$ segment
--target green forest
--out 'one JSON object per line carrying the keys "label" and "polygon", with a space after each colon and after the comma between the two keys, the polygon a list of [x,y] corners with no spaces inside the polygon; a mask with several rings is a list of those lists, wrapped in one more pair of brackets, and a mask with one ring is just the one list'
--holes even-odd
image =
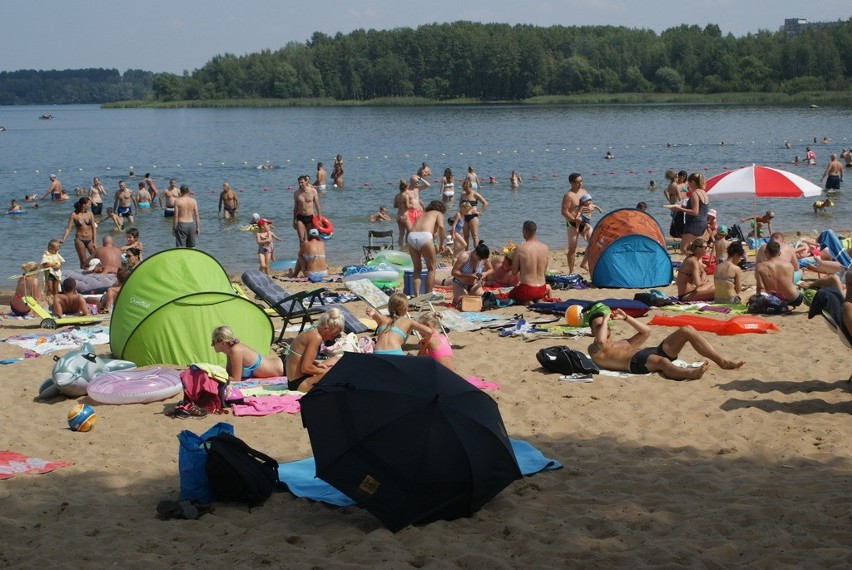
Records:
{"label": "green forest", "polygon": [[808,28],[798,35],[765,31],[740,37],[722,33],[718,26],[681,25],[661,32],[612,26],[535,26],[460,22],[387,30],[359,30],[333,36],[315,32],[307,43],[290,42],[279,50],[240,55],[218,54],[201,68],[181,74],[128,71],[122,77],[116,70],[89,70],[57,72],[16,72],[0,74],[0,104],[61,102],[70,103],[145,100],[162,103],[179,101],[284,100],[366,101],[387,98],[414,98],[429,101],[523,101],[557,96],[605,93],[678,93],[682,94],[848,92],[852,58],[852,18],[829,26]]}

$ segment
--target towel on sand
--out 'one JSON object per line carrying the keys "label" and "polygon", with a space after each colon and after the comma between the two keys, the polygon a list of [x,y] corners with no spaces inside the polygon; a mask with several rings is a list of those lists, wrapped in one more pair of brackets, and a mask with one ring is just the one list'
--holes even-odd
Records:
{"label": "towel on sand", "polygon": [[71,466],[73,464],[62,461],[49,461],[37,458],[27,456],[11,451],[0,451],[0,480],[7,479],[19,474],[28,473],[43,474],[58,468]]}
{"label": "towel on sand", "polygon": [[[316,469],[314,458],[310,457],[302,460],[279,464],[279,477],[281,482],[285,483],[292,494],[298,497],[326,503],[337,506],[348,506],[356,504],[353,500],[316,476]],[[536,448],[528,442],[521,440],[509,439],[520,469],[523,475],[528,476],[544,471],[560,469],[562,465],[557,461],[546,457]]]}

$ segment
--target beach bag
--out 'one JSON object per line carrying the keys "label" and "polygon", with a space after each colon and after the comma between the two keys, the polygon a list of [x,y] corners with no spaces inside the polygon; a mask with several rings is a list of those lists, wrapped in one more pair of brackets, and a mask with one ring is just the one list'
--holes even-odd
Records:
{"label": "beach bag", "polygon": [[250,507],[261,505],[270,496],[275,485],[278,481],[278,463],[270,457],[252,448],[231,433],[222,433],[208,439],[205,443],[207,454],[206,473],[209,487],[215,500],[246,503]]}
{"label": "beach bag", "polygon": [[481,306],[479,310],[483,311],[505,307],[510,306],[514,304],[514,300],[504,297],[498,297],[493,291],[486,291],[481,298]]}
{"label": "beach bag", "polygon": [[565,346],[553,346],[539,350],[536,356],[537,360],[546,371],[559,373],[564,375],[579,374],[597,374],[601,371],[588,356],[581,352],[569,348]]}
{"label": "beach bag", "polygon": [[749,298],[747,305],[747,312],[751,314],[761,314],[772,315],[789,313],[790,309],[786,301],[772,294],[756,294]]}
{"label": "beach bag", "polygon": [[208,486],[208,481],[206,473],[207,453],[204,447],[205,441],[212,437],[225,433],[232,434],[234,430],[233,426],[220,421],[200,436],[188,430],[181,431],[178,436],[179,444],[179,456],[178,460],[180,488],[180,500],[193,500],[203,504],[210,504],[213,500],[213,496]]}

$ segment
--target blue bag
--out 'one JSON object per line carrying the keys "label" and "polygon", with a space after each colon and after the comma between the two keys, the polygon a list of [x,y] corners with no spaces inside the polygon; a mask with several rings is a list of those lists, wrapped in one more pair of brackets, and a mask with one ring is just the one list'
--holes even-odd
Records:
{"label": "blue bag", "polygon": [[179,441],[179,456],[180,500],[193,500],[203,504],[212,503],[214,498],[209,488],[206,472],[207,452],[203,443],[208,439],[223,433],[234,434],[234,429],[232,425],[224,422],[219,422],[199,436],[188,430],[184,430],[177,436]]}

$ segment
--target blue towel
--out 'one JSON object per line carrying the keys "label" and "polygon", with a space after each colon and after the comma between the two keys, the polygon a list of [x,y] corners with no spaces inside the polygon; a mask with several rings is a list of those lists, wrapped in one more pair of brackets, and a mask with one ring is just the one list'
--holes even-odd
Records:
{"label": "blue towel", "polygon": [[[337,506],[348,506],[356,504],[353,500],[316,476],[315,462],[313,457],[308,458],[279,465],[279,480],[286,484],[291,493],[298,497],[323,502]],[[521,440],[510,439],[521,473],[526,476],[548,470],[555,470],[563,467],[558,461],[547,458],[536,448],[528,442]]]}

